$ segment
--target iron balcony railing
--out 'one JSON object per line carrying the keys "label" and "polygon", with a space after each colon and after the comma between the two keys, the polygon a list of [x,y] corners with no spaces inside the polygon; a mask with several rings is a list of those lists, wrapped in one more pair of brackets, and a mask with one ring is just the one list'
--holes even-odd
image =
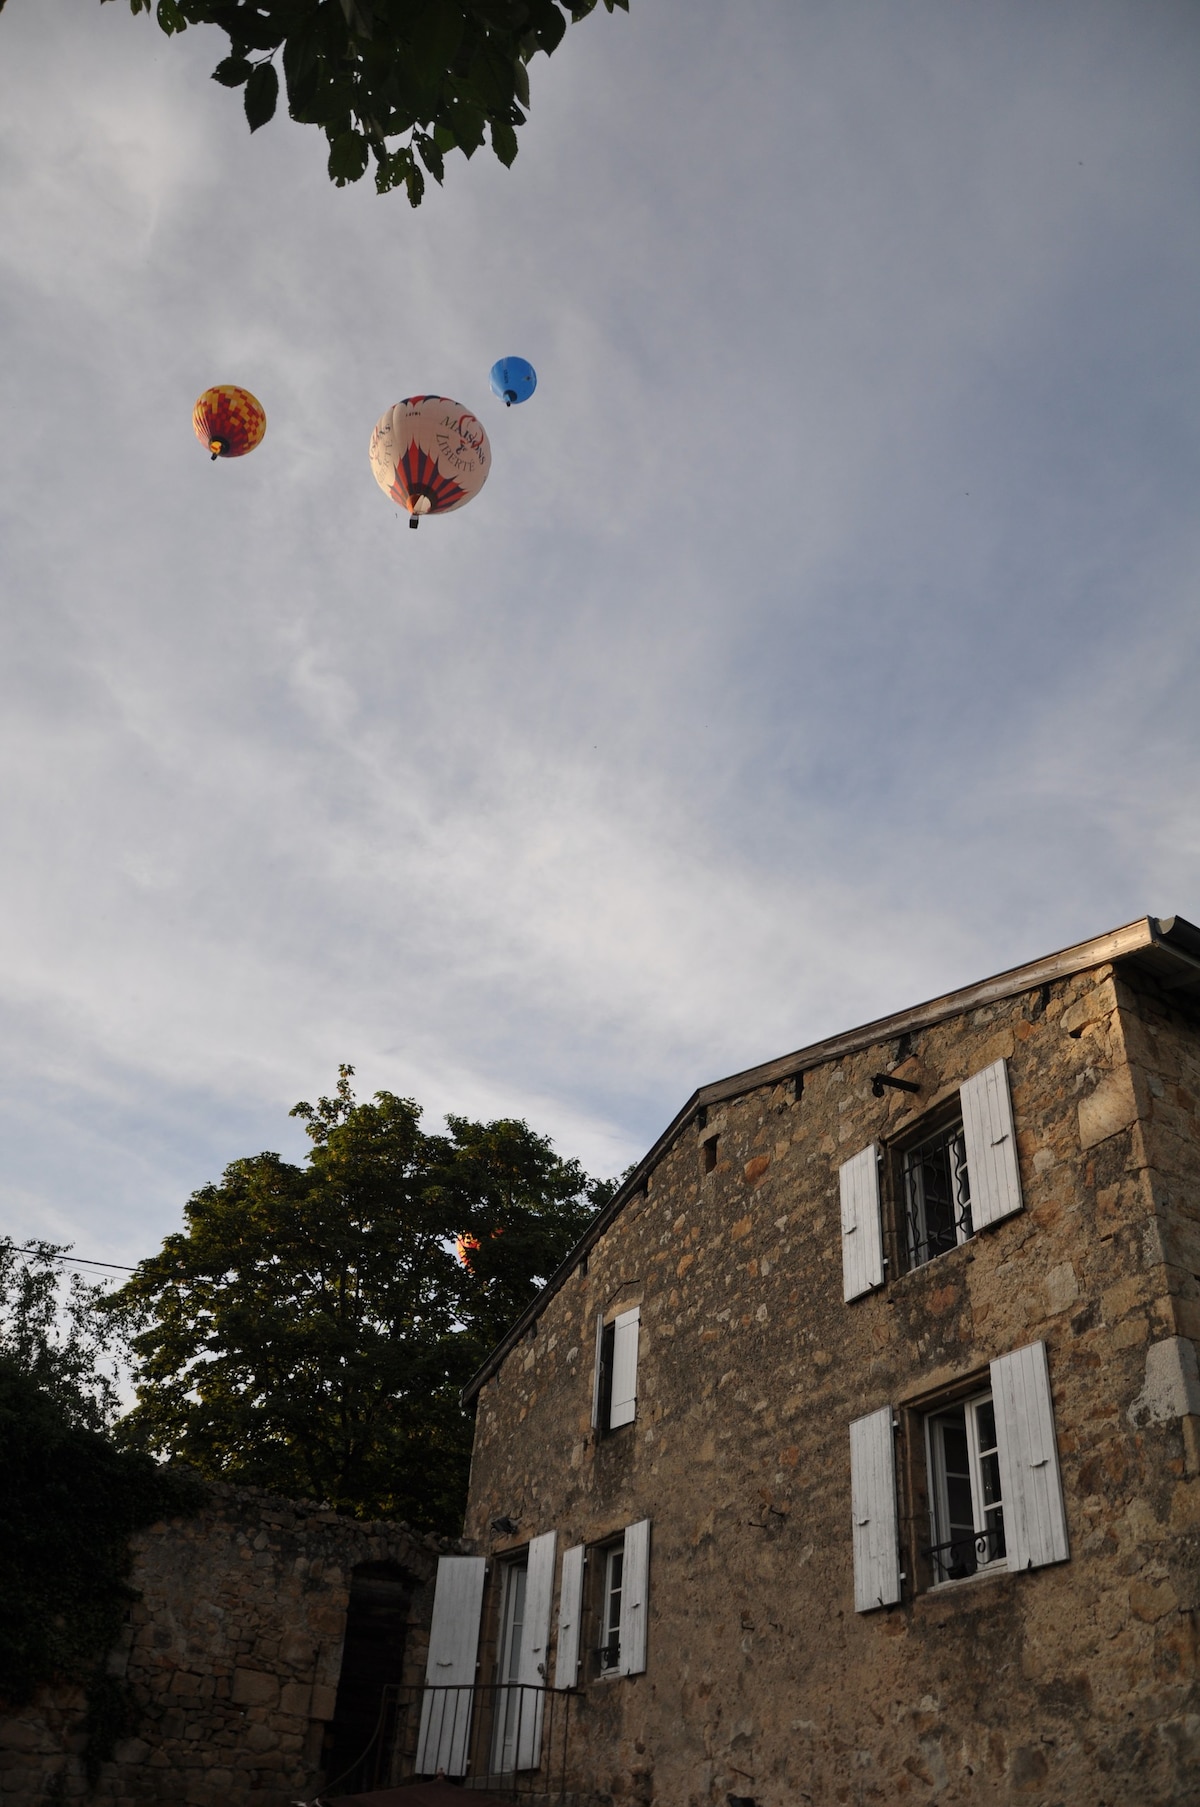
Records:
{"label": "iron balcony railing", "polygon": [[925,1548],[922,1553],[931,1560],[935,1583],[967,1578],[1007,1554],[1002,1521],[976,1532],[964,1532],[945,1542]]}
{"label": "iron balcony railing", "polygon": [[572,1705],[574,1693],[512,1682],[455,1686],[386,1686],[373,1742],[335,1792],[345,1795],[398,1786],[413,1780],[443,1776],[469,1787],[512,1799],[536,1799],[541,1807],[555,1807],[565,1802]]}

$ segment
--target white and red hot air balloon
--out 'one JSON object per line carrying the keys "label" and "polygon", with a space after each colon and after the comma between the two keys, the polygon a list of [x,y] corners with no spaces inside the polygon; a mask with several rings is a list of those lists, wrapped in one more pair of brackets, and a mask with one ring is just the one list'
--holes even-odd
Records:
{"label": "white and red hot air balloon", "polygon": [[385,412],[374,428],[369,448],[372,467],[379,486],[410,515],[409,527],[416,528],[422,515],[447,513],[464,505],[482,488],[490,469],[491,455],[487,434],[478,419],[458,403],[446,397],[423,395],[406,398]]}

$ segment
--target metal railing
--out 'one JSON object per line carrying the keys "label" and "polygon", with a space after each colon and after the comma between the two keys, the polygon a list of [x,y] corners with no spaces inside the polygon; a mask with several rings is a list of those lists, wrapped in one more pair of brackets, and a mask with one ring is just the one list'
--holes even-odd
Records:
{"label": "metal railing", "polygon": [[1002,1521],[977,1532],[960,1534],[954,1538],[926,1548],[921,1552],[931,1560],[935,1583],[966,1578],[1003,1557],[1006,1551]]}
{"label": "metal railing", "polygon": [[424,1778],[445,1777],[472,1788],[513,1799],[534,1799],[548,1807],[565,1802],[572,1692],[516,1683],[496,1683],[456,1686],[391,1685],[384,1689],[380,1720],[372,1744],[338,1790],[340,1794],[364,1793]]}

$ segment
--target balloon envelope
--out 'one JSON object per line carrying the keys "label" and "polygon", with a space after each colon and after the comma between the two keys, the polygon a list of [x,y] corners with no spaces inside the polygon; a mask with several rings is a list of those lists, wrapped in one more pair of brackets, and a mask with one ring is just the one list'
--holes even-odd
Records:
{"label": "balloon envelope", "polygon": [[266,428],[265,410],[254,395],[239,386],[221,384],[207,389],[196,402],[193,413],[193,424],[196,437],[214,457],[239,457],[251,451],[262,441]]}
{"label": "balloon envelope", "polygon": [[537,382],[536,372],[530,363],[523,358],[512,356],[501,359],[494,364],[490,373],[490,383],[493,393],[509,406],[527,400],[534,392]]}
{"label": "balloon envelope", "polygon": [[450,512],[466,504],[482,487],[490,470],[491,454],[486,431],[474,415],[449,398],[437,396],[411,396],[388,409],[375,426],[370,443],[370,460],[378,485],[412,516],[412,526],[420,515]]}

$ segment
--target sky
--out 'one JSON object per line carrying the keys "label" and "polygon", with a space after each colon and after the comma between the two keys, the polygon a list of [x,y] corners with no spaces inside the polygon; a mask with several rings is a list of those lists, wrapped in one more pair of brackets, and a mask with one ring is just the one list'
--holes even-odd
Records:
{"label": "sky", "polygon": [[[454,156],[422,207],[327,181],[320,134],[281,118],[250,137],[236,95],[207,79],[226,42],[212,27],[167,40],[151,20],[93,0],[8,0],[0,19],[0,1234],[49,1237],[111,1262],[137,1262],[178,1226],[189,1194],[260,1148],[302,1157],[292,1103],[330,1091],[348,1061],[359,1089],[415,1096],[428,1115],[521,1116],[599,1175],[640,1157],[696,1086],[1148,913],[1200,917],[1200,11],[1186,0],[631,0],[631,14],[593,14],[531,68],[533,106],[515,166]],[[419,392],[447,393],[480,415],[493,442],[490,480],[471,505],[414,533],[372,480],[366,446],[383,409]],[[241,383],[265,402],[269,430],[252,458],[211,464],[191,435],[192,402],[211,382]],[[508,412],[487,390],[492,361],[516,352],[538,368],[536,397]]]}

